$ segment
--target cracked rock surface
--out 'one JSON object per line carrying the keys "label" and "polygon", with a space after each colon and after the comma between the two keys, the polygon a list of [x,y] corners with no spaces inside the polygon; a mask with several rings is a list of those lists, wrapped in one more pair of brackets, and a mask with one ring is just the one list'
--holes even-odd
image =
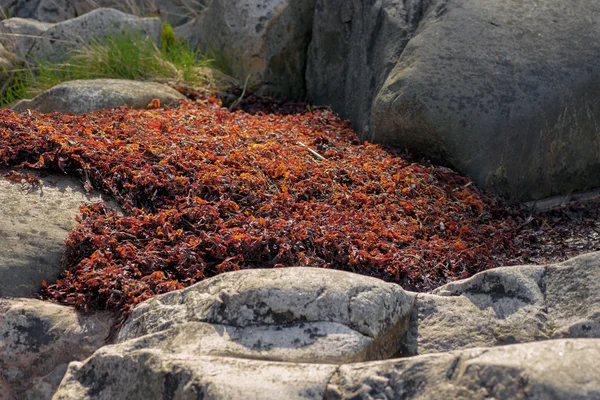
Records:
{"label": "cracked rock surface", "polygon": [[96,350],[105,344],[105,340],[114,322],[108,313],[81,315],[72,308],[32,299],[0,299],[0,400],[19,399],[48,399],[57,388],[67,368],[68,363],[75,360],[82,360],[88,357]]}
{"label": "cracked rock surface", "polygon": [[600,253],[592,253],[556,265],[497,268],[441,287],[432,294],[415,294],[403,291],[399,286],[346,272],[308,268],[291,268],[239,271],[220,275],[182,290],[158,296],[137,306],[113,345],[104,346],[86,360],[71,363],[53,399],[246,399],[428,399],[451,398],[478,399],[600,399],[600,338],[598,333]]}

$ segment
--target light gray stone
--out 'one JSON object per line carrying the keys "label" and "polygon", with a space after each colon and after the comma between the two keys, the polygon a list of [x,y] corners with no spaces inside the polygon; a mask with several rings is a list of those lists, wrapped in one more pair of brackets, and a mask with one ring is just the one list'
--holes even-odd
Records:
{"label": "light gray stone", "polygon": [[154,82],[143,82],[127,80],[109,79],[99,79],[95,80],[78,80],[65,82],[51,88],[29,101],[21,102],[12,108],[16,111],[23,111],[30,109],[45,113],[55,112],[70,113],[85,113],[107,108],[126,106],[133,108],[145,108],[154,99],[159,99],[161,105],[173,104],[180,100],[185,98],[181,93],[166,85]]}
{"label": "light gray stone", "polygon": [[300,323],[280,326],[259,326],[239,327],[197,322],[190,322],[176,325],[171,328],[135,339],[124,341],[120,351],[127,352],[140,349],[157,350],[178,354],[180,358],[191,358],[202,355],[274,361],[308,363],[328,363],[335,364],[380,359],[384,359],[374,345],[374,340],[358,333],[341,324],[326,322]]}
{"label": "light gray stone", "polygon": [[175,26],[181,25],[199,14],[204,7],[207,0],[129,0],[125,1],[119,0],[0,0],[1,15],[10,18],[16,17],[33,19],[44,22],[55,23],[78,17],[95,9],[103,7],[115,8],[126,13],[141,16],[159,16],[163,20]]}
{"label": "light gray stone", "polygon": [[489,347],[501,345],[536,341],[548,339],[551,333],[547,321],[546,307],[543,290],[545,267],[530,266],[498,268],[480,273],[468,279],[447,284],[437,289],[431,294],[418,294],[407,338],[406,347],[410,355],[442,352],[474,347]]}
{"label": "light gray stone", "polygon": [[482,272],[468,279],[450,283],[437,289],[431,294],[418,294],[412,314],[409,329],[405,338],[403,347],[408,355],[434,353],[474,347],[487,347],[562,338],[600,338],[600,252],[580,256],[560,264],[544,266],[523,266],[498,268]]}
{"label": "light gray stone", "polygon": [[[0,296],[33,297],[40,291],[42,280],[52,283],[56,281],[62,269],[60,261],[65,247],[64,242],[68,235],[77,224],[75,217],[79,215],[79,207],[85,203],[103,201],[99,193],[95,192],[86,195],[80,182],[71,178],[56,176],[41,178],[43,184],[42,188],[31,192],[22,189],[27,185],[10,182],[0,177],[0,246]],[[109,200],[104,200],[107,207],[116,208],[117,204]]]}
{"label": "light gray stone", "polygon": [[331,400],[352,399],[359,400],[382,399],[498,399],[562,399],[583,400],[600,399],[600,340],[569,339],[498,347],[489,349],[479,348],[440,354],[432,354],[404,359],[343,365],[329,385],[325,399]]}
{"label": "light gray stone", "polygon": [[65,373],[69,362],[87,358],[97,349],[105,344],[104,340],[108,335],[114,322],[108,313],[89,314],[84,316],[80,315],[72,308],[32,299],[0,299],[0,399],[50,399]]}
{"label": "light gray stone", "polygon": [[0,22],[0,40],[5,43],[10,52],[16,56],[24,59],[29,53],[36,40],[40,40],[41,36],[53,25],[49,23],[45,23],[30,19],[18,18],[11,18]]}
{"label": "light gray stone", "polygon": [[195,321],[239,327],[260,326],[279,326],[304,322],[331,322],[341,324],[375,341],[374,345],[378,346],[380,354],[391,356],[401,350],[399,340],[406,330],[410,311],[415,297],[404,292],[400,286],[384,282],[377,279],[340,271],[317,268],[281,268],[237,271],[216,276],[185,289],[158,296],[137,306],[119,333],[119,342],[166,329],[178,323]]}
{"label": "light gray stone", "polygon": [[130,352],[122,351],[122,345],[104,347],[83,363],[79,362],[71,363],[63,381],[52,400],[108,400],[125,399],[132,400],[163,399],[269,399],[323,399],[327,383],[338,367],[334,365],[283,363],[231,358],[190,355],[186,357],[161,350],[138,350]]}
{"label": "light gray stone", "polygon": [[100,40],[114,34],[125,31],[139,37],[147,36],[159,45],[162,28],[161,21],[157,18],[141,18],[108,8],[100,8],[78,17],[52,25],[42,34],[40,38],[36,39],[29,52],[29,57],[34,60],[43,60],[56,62],[65,60],[73,50],[78,49],[84,44],[88,44],[95,40]]}
{"label": "light gray stone", "polygon": [[258,87],[261,92],[271,94],[296,98],[304,97],[305,91],[305,78],[306,52],[310,39],[315,0],[242,0],[233,2],[228,0],[215,0],[208,4],[199,17],[176,29],[176,34],[208,54],[215,54],[230,70],[231,75],[243,82],[249,77],[248,83],[249,87]]}
{"label": "light gray stone", "polygon": [[545,282],[546,289],[545,293],[550,323],[553,330],[552,337],[559,338],[573,337],[582,338],[600,338],[600,253],[596,252],[577,257],[560,264],[548,267]]}

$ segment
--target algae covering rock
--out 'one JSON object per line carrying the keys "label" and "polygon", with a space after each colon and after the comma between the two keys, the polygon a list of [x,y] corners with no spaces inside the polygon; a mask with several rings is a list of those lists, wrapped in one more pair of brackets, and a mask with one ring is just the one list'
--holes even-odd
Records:
{"label": "algae covering rock", "polygon": [[175,30],[178,35],[214,58],[233,76],[243,82],[247,79],[249,87],[259,86],[262,93],[301,99],[305,93],[305,78],[306,52],[310,39],[315,0],[243,0],[239,1],[215,0],[209,3],[198,17]]}
{"label": "algae covering rock", "polygon": [[161,105],[169,105],[185,98],[182,94],[166,85],[154,82],[141,82],[128,80],[108,79],[98,79],[96,80],[80,80],[64,82],[49,89],[31,100],[25,100],[18,103],[12,109],[16,111],[34,110],[44,113],[58,112],[67,113],[84,113],[107,108],[126,106],[133,108],[146,108],[154,99],[158,99]]}
{"label": "algae covering rock", "polygon": [[600,340],[569,339],[489,348],[480,348],[387,361],[354,364],[341,366],[328,388],[325,399],[359,399],[363,400],[378,399],[495,399],[499,400],[526,399],[600,399]]}
{"label": "algae covering rock", "polygon": [[[59,176],[50,176],[40,179],[43,186],[32,191],[27,183],[12,183],[0,176],[0,250],[0,296],[33,297],[40,291],[42,281],[55,282],[62,270],[60,261],[65,248],[64,241],[77,223],[75,219],[79,214],[79,209],[82,204],[91,202],[104,201],[98,192],[85,193],[79,181]],[[105,203],[108,207],[117,208],[116,203],[106,199]]]}
{"label": "algae covering rock", "polygon": [[68,362],[86,359],[97,349],[105,344],[105,340],[114,322],[108,313],[80,315],[72,308],[32,299],[0,299],[0,400],[31,399],[50,399],[58,386],[67,368]]}

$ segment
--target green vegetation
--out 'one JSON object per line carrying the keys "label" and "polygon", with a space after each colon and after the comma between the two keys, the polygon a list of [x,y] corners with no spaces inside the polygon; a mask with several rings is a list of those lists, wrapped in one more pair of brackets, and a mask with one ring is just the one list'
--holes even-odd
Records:
{"label": "green vegetation", "polygon": [[198,79],[195,67],[210,66],[211,60],[192,49],[190,45],[177,39],[170,24],[164,24],[161,36],[161,45],[159,49],[150,38],[140,38],[129,32],[124,32],[90,43],[72,54],[66,62],[58,64],[45,61],[38,61],[13,70],[5,71],[11,78],[0,92],[0,106],[5,106],[25,97],[30,97],[61,82],[78,79],[114,78],[119,79],[172,81],[195,85]]}

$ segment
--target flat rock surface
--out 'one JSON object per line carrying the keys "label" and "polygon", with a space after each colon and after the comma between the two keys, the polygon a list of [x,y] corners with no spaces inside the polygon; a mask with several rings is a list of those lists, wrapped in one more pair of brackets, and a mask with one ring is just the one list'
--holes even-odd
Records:
{"label": "flat rock surface", "polygon": [[[64,250],[64,241],[77,223],[75,217],[79,215],[79,207],[85,203],[103,201],[99,193],[85,194],[81,183],[74,179],[60,176],[49,176],[41,179],[43,187],[29,193],[23,184],[9,182],[0,176],[0,249],[0,296],[33,297],[39,290],[44,279],[47,283],[55,282],[61,271],[60,261]],[[112,208],[117,207],[116,203],[107,200],[106,205]]]}
{"label": "flat rock surface", "polygon": [[12,109],[16,111],[24,111],[28,109],[36,110],[43,113],[59,112],[66,113],[83,113],[108,108],[127,106],[134,108],[145,108],[154,99],[158,99],[161,105],[172,104],[185,97],[173,88],[156,82],[143,82],[114,79],[98,79],[96,80],[78,80],[65,82],[55,86],[42,93],[33,99],[19,102]]}
{"label": "flat rock surface", "polygon": [[48,399],[58,386],[67,368],[68,363],[75,360],[82,360],[88,357],[97,349],[105,344],[105,340],[114,321],[107,313],[80,315],[73,308],[33,299],[0,299],[0,400],[34,399]]}

